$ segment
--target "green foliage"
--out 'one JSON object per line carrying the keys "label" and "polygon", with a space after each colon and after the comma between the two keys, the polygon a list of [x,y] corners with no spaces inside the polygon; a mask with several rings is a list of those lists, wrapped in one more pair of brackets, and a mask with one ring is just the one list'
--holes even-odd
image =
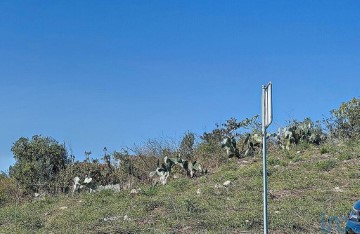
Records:
{"label": "green foliage", "polygon": [[326,147],[321,147],[320,152],[321,154],[325,154],[330,152],[328,148]]}
{"label": "green foliage", "polygon": [[61,171],[58,177],[57,182],[58,187],[59,191],[66,192],[72,187],[74,178],[78,176],[82,182],[86,176],[91,177],[96,185],[101,185],[114,184],[118,182],[118,179],[114,171],[113,167],[106,164],[95,163],[85,162],[76,162],[67,166],[67,168]]}
{"label": "green foliage", "polygon": [[[230,158],[234,157],[234,156],[239,158],[243,155],[247,155],[254,150],[255,145],[258,145],[257,136],[256,132],[259,132],[260,124],[258,120],[258,116],[253,116],[255,117],[245,119],[239,122],[236,118],[231,118],[222,124],[216,124],[216,128],[209,133],[205,133],[200,137],[203,141],[201,145],[202,149],[207,149],[208,153],[216,151],[219,151],[220,146],[226,149],[227,156]],[[246,136],[240,153],[238,146],[237,145],[237,140],[245,135]],[[249,129],[255,134],[244,134],[243,129]]]}
{"label": "green foliage", "polygon": [[238,158],[254,155],[256,152],[260,152],[261,151],[262,141],[262,136],[256,133],[251,133],[253,134],[247,133],[249,134],[244,134],[240,136],[240,138],[238,142],[238,144],[241,144],[241,148],[237,147],[237,144],[236,139],[233,137],[228,137],[223,140],[221,146],[226,149],[226,152],[229,158],[231,158],[235,156]]}
{"label": "green foliage", "polygon": [[7,203],[14,201],[20,194],[21,196],[21,191],[17,188],[15,179],[11,178],[4,174],[0,174],[0,207]]}
{"label": "green foliage", "polygon": [[193,200],[189,199],[185,199],[184,203],[187,211],[190,213],[198,213],[200,210],[197,204]]}
{"label": "green foliage", "polygon": [[240,153],[237,147],[236,146],[236,139],[233,137],[226,137],[222,142],[222,143],[221,147],[226,149],[226,152],[229,158],[231,158],[235,156],[239,158],[240,158]]}
{"label": "green foliage", "polygon": [[333,137],[342,137],[347,138],[358,137],[360,134],[360,99],[354,98],[349,101],[342,103],[339,109],[331,110],[332,118],[328,123],[328,126],[330,133]]}
{"label": "green foliage", "polygon": [[[129,190],[116,193],[105,191],[91,194],[83,193],[76,197],[66,196],[47,197],[45,201],[37,202],[23,202],[16,205],[10,204],[0,208],[0,230],[4,233],[135,233],[258,233],[262,232],[262,160],[227,160],[215,171],[208,175],[191,180],[184,178],[169,181],[168,186],[155,186],[145,185],[141,186],[141,192],[135,196],[129,195]],[[358,194],[358,186],[355,186],[359,176],[357,159],[354,158],[347,162],[336,163],[333,169],[327,170],[315,167],[325,160],[339,161],[320,156],[318,147],[311,145],[306,151],[297,154],[296,149],[272,151],[269,155],[269,163],[277,165],[284,161],[288,162],[287,167],[274,167],[270,165],[271,174],[268,178],[269,193],[268,208],[270,220],[269,227],[271,233],[322,233],[321,227],[322,213],[327,217],[332,216],[342,216],[347,214]],[[353,145],[345,144],[337,146],[339,152],[352,152],[356,155],[360,155],[359,141],[355,141]],[[293,163],[286,157],[287,153],[306,159],[297,163]],[[221,185],[227,180],[231,180],[234,186],[225,186]],[[294,210],[302,214],[294,216]]]}
{"label": "green foliage", "polygon": [[191,160],[193,156],[193,153],[194,149],[193,149],[195,142],[195,137],[194,133],[189,132],[187,133],[186,133],[181,141],[179,151],[180,157],[181,157],[187,160]]}
{"label": "green foliage", "polygon": [[241,135],[240,129],[250,129],[252,130],[260,128],[260,124],[258,120],[258,115],[255,116],[251,118],[247,118],[239,122],[236,118],[231,118],[224,123],[222,124],[216,124],[216,128],[209,133],[204,133],[201,137],[202,140],[207,143],[212,144],[218,144],[224,139],[230,137],[228,138],[233,138]]}
{"label": "green foliage", "polygon": [[352,159],[352,155],[347,153],[342,153],[344,154],[340,154],[337,158],[342,161],[347,160],[348,160]]}
{"label": "green foliage", "polygon": [[315,167],[322,171],[328,171],[332,169],[336,166],[336,161],[334,160],[329,159],[329,160],[320,161],[315,164]]}
{"label": "green foliage", "polygon": [[29,192],[36,192],[40,190],[45,190],[50,192],[54,192],[56,187],[55,183],[58,175],[62,170],[64,170],[69,161],[65,147],[52,138],[35,135],[30,139],[22,137],[19,140],[15,142],[11,149],[14,155],[16,161],[14,166],[10,168],[10,175],[17,180],[24,189]]}
{"label": "green foliage", "polygon": [[112,154],[114,159],[118,161],[116,168],[120,181],[126,181],[133,177],[140,181],[144,181],[148,179],[148,172],[153,169],[153,165],[157,162],[157,158],[153,156],[139,155],[140,156],[130,155],[127,150],[123,150],[118,152],[116,151]]}
{"label": "green foliage", "polygon": [[322,130],[320,123],[313,124],[315,123],[309,118],[307,118],[302,121],[298,121],[294,120],[289,122],[288,126],[284,128],[279,130],[277,137],[278,144],[285,149],[290,149],[291,145],[307,144],[307,143],[319,145],[321,143],[326,139],[326,137]]}
{"label": "green foliage", "polygon": [[278,165],[286,167],[288,164],[285,160],[277,158],[274,158],[272,157],[268,159],[268,163],[271,167],[272,166]]}
{"label": "green foliage", "polygon": [[156,175],[159,176],[159,182],[163,185],[165,185],[170,174],[172,170],[175,165],[178,165],[186,171],[187,175],[191,178],[196,175],[195,174],[195,173],[202,174],[207,173],[207,169],[203,168],[201,164],[200,164],[195,161],[190,161],[179,158],[170,158],[166,157],[164,158],[164,162],[160,167],[159,164],[156,170],[149,173],[149,175],[151,178]]}
{"label": "green foliage", "polygon": [[[262,143],[262,138],[261,134],[257,133],[253,133],[251,134],[246,134],[246,137],[242,146],[241,152],[244,156],[253,155],[257,152],[261,151]],[[271,135],[267,135],[267,140],[270,136]]]}
{"label": "green foliage", "polygon": [[142,189],[142,194],[146,196],[151,196],[149,197],[157,195],[159,190],[158,187],[154,186],[146,186],[146,187]]}

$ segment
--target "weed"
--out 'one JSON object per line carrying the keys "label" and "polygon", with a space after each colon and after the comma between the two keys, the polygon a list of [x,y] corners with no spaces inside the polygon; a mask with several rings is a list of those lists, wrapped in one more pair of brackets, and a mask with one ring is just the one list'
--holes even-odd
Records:
{"label": "weed", "polygon": [[158,186],[148,186],[146,187],[142,190],[142,194],[146,196],[156,196],[158,194],[158,190],[159,190]]}
{"label": "weed", "polygon": [[321,154],[325,154],[330,152],[328,148],[326,147],[321,147],[320,152]]}
{"label": "weed", "polygon": [[335,167],[336,166],[336,162],[337,161],[329,159],[331,160],[320,161],[315,164],[315,167],[320,170],[323,171],[329,171]]}
{"label": "weed", "polygon": [[352,155],[347,153],[345,153],[338,155],[337,158],[342,161],[349,160],[352,158]]}

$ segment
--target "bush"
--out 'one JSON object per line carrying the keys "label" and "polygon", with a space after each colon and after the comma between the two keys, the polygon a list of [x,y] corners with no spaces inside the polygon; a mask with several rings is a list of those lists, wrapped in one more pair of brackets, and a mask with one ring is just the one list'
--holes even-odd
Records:
{"label": "bush", "polygon": [[16,179],[27,192],[39,192],[39,190],[44,190],[48,192],[53,192],[56,186],[55,184],[57,177],[61,170],[64,170],[69,161],[65,147],[52,138],[35,135],[30,139],[22,137],[17,141],[14,144],[11,149],[14,155],[16,161],[14,166],[10,168],[10,176]]}
{"label": "bush", "polygon": [[75,162],[74,164],[68,165],[66,169],[61,171],[58,178],[57,183],[57,190],[63,192],[68,192],[73,184],[73,180],[77,175],[82,182],[86,175],[92,178],[94,182],[98,185],[103,185],[117,183],[118,179],[114,172],[114,168],[110,167],[106,164],[95,163],[85,162]]}
{"label": "bush", "polygon": [[338,110],[331,110],[332,118],[328,122],[328,126],[330,133],[333,137],[343,138],[347,138],[358,137],[360,134],[360,99],[354,98],[349,101],[342,103]]}
{"label": "bush", "polygon": [[324,161],[320,161],[315,164],[315,167],[322,171],[329,171],[336,166],[336,161],[332,160],[326,160]]}
{"label": "bush", "polygon": [[6,175],[4,174],[0,174],[0,207],[6,204],[7,203],[14,201],[18,196],[20,193],[20,192],[16,185],[16,181],[12,178],[10,178]]}

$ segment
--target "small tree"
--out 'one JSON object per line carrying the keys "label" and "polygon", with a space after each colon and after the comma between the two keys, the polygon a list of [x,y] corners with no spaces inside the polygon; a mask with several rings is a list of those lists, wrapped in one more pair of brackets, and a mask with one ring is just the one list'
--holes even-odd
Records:
{"label": "small tree", "polygon": [[181,156],[182,157],[188,160],[192,159],[193,153],[193,149],[195,142],[195,137],[194,133],[189,132],[185,134],[180,144],[179,152]]}
{"label": "small tree", "polygon": [[56,189],[55,182],[60,171],[64,169],[69,162],[65,146],[58,143],[57,141],[50,137],[44,137],[36,135],[30,139],[22,137],[14,143],[11,149],[14,155],[16,161],[14,166],[10,168],[10,175],[20,183],[27,192],[36,192],[40,190],[53,191]]}
{"label": "small tree", "polygon": [[343,137],[348,138],[355,137],[360,135],[360,99],[354,98],[349,101],[342,103],[338,110],[331,110],[332,118],[332,123],[328,125],[331,135],[337,137]]}

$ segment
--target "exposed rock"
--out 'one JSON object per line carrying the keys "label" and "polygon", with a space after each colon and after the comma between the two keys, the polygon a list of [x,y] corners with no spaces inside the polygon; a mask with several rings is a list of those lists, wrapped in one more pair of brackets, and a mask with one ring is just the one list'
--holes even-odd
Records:
{"label": "exposed rock", "polygon": [[101,185],[96,188],[96,191],[109,190],[111,190],[115,192],[119,192],[121,191],[121,187],[120,184],[111,184],[103,186]]}
{"label": "exposed rock", "polygon": [[34,196],[35,200],[45,200],[46,194],[47,193],[35,193]]}
{"label": "exposed rock", "polygon": [[138,195],[141,191],[141,189],[139,188],[135,189],[132,189],[130,192],[131,195],[133,196]]}
{"label": "exposed rock", "polygon": [[64,210],[68,208],[67,206],[64,206],[59,208],[60,210]]}
{"label": "exposed rock", "polygon": [[225,181],[223,184],[223,186],[227,187],[232,184],[231,181],[227,180],[229,181]]}
{"label": "exposed rock", "polygon": [[196,192],[199,196],[201,193],[201,192],[200,188],[199,189],[198,188]]}
{"label": "exposed rock", "polygon": [[341,190],[340,187],[335,187],[334,190],[336,192],[343,192],[342,188]]}
{"label": "exposed rock", "polygon": [[114,221],[119,219],[119,216],[114,216],[112,217],[106,217],[102,220],[106,222],[109,221]]}

